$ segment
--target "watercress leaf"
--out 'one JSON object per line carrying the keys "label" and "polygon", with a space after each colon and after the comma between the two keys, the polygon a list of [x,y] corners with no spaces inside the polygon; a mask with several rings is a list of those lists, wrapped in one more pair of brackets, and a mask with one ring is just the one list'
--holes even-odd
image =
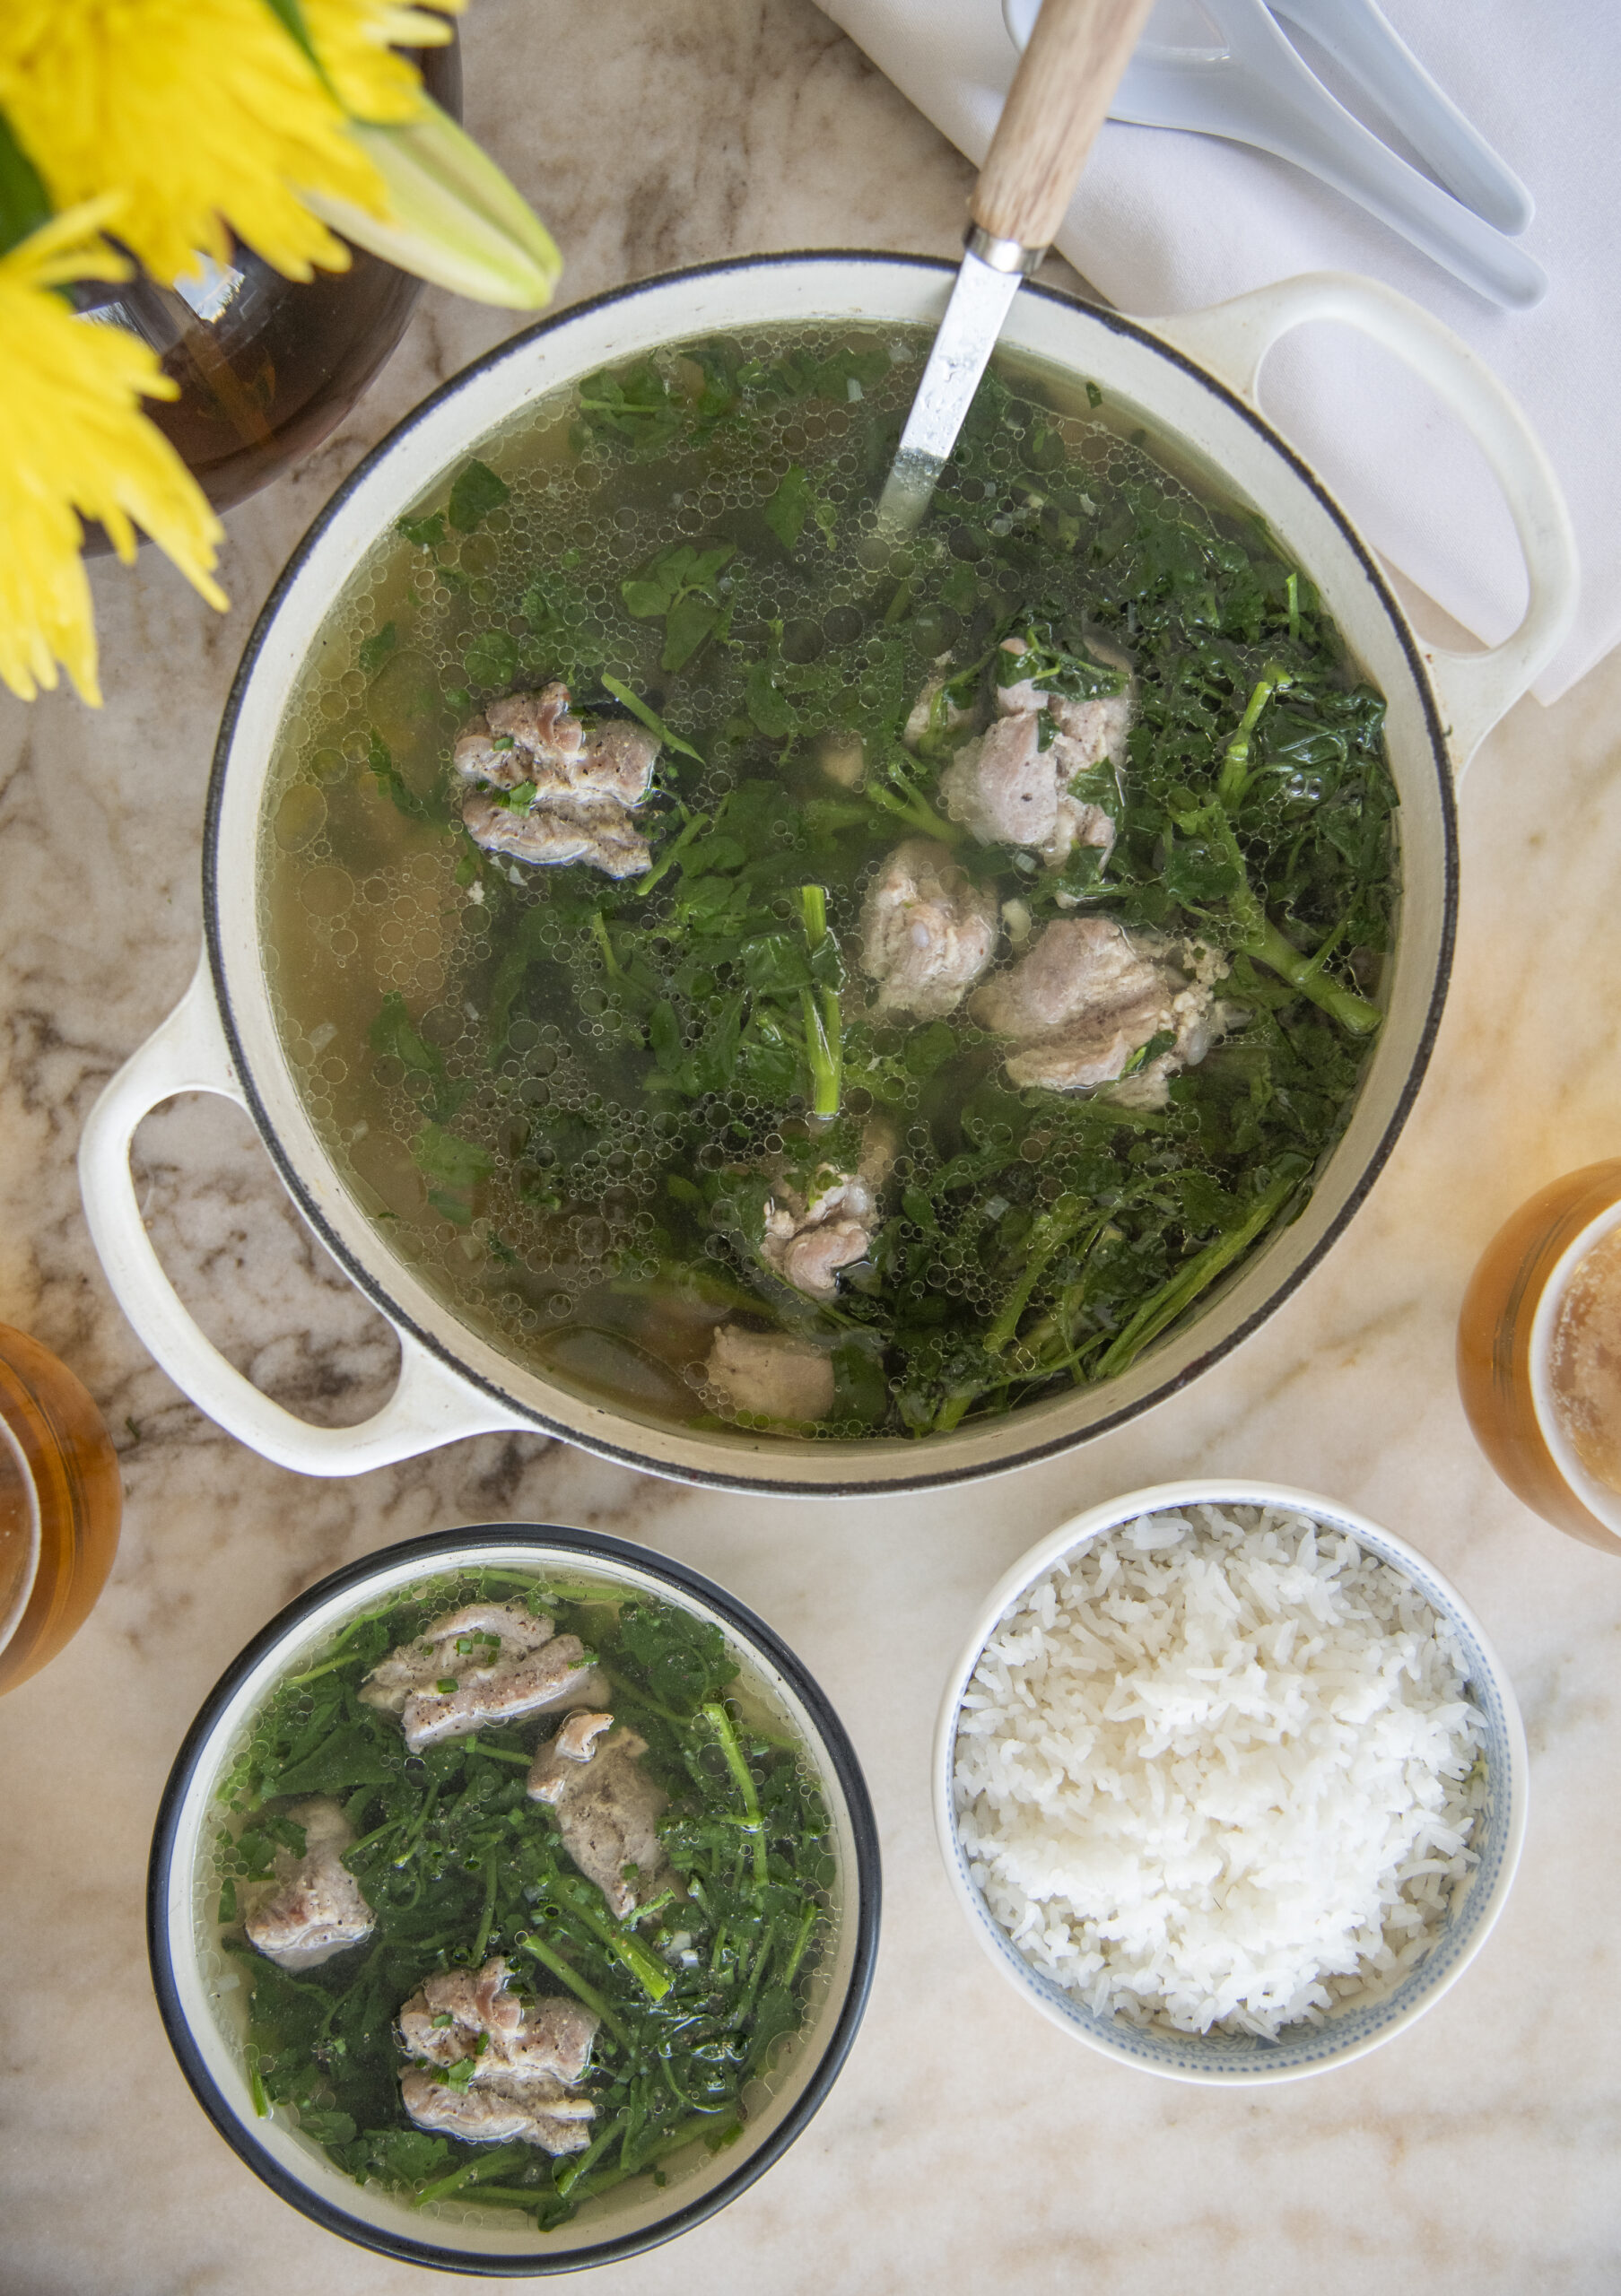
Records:
{"label": "watercress leaf", "polygon": [[936,1021],[922,1028],[913,1029],[907,1037],[902,1054],[905,1065],[911,1074],[921,1080],[931,1076],[957,1052],[960,1045],[955,1032],[945,1021]]}
{"label": "watercress leaf", "polygon": [[651,1691],[663,1703],[684,1714],[695,1714],[702,1704],[718,1696],[737,1674],[719,1628],[662,1604],[639,1603],[628,1605],[620,1614],[619,1638],[626,1651],[647,1674]]}
{"label": "watercress leaf", "polygon": [[763,935],[744,944],[740,954],[745,980],[751,992],[770,996],[797,996],[800,989],[811,985],[812,974],[803,935],[789,933]]}
{"label": "watercress leaf", "polygon": [[372,1727],[357,1724],[342,1726],[309,1756],[279,1773],[272,1788],[275,1793],[299,1796],[340,1794],[362,1786],[385,1784],[400,1775],[400,1759]]}
{"label": "watercress leaf", "polygon": [[666,998],[657,1004],[649,1016],[647,1026],[649,1042],[659,1068],[668,1074],[674,1074],[683,1065],[684,1049],[681,1027],[671,1004]]}
{"label": "watercress leaf", "polygon": [[410,1020],[401,992],[388,991],[367,1034],[370,1046],[379,1056],[397,1057],[406,1068],[437,1079],[445,1075],[444,1056],[423,1039]]}
{"label": "watercress leaf", "polygon": [[789,1988],[774,1984],[763,1989],[756,2008],[754,2029],[748,2046],[747,2065],[751,2071],[759,2069],[764,2063],[774,2042],[797,2030],[800,2021],[800,2012]]}
{"label": "watercress leaf", "polygon": [[887,377],[890,362],[887,352],[876,344],[861,350],[854,346],[844,346],[815,365],[811,381],[812,394],[843,404],[854,403]]}
{"label": "watercress leaf", "polygon": [[745,679],[745,705],[750,718],[759,731],[772,739],[780,739],[797,731],[799,715],[774,682],[772,665],[763,659],[750,665]]}
{"label": "watercress leaf", "polygon": [[688,587],[707,587],[712,585],[720,571],[736,553],[736,544],[721,544],[700,553],[691,553],[692,562],[684,578]]}
{"label": "watercress leaf", "polygon": [[639,577],[626,580],[621,587],[621,596],[632,617],[645,619],[666,614],[690,587],[704,587],[710,577],[700,570],[702,562],[692,544],[675,544],[666,549],[649,561]]}
{"label": "watercress leaf", "polygon": [[698,1048],[693,1063],[693,1077],[700,1091],[719,1091],[729,1088],[736,1062],[743,1017],[741,1003],[730,999],[721,1009],[719,1016]]}
{"label": "watercress leaf", "polygon": [[613,439],[640,456],[656,455],[668,448],[683,426],[684,413],[663,374],[649,361],[615,371],[602,370],[581,382],[578,391],[579,429],[585,439]]}
{"label": "watercress leaf", "polygon": [[764,1175],[757,1173],[723,1174],[716,1185],[711,1205],[711,1220],[717,1232],[736,1236],[752,1251],[758,1247],[763,1236],[767,1205],[772,1199],[772,1184]]}
{"label": "watercress leaf", "polygon": [[362,643],[357,655],[358,665],[363,674],[370,676],[394,653],[397,645],[397,626],[391,619]]}
{"label": "watercress leaf", "polygon": [[791,549],[798,539],[811,509],[811,487],[805,469],[797,464],[790,466],[763,509],[767,525],[785,548]]}
{"label": "watercress leaf", "polygon": [[519,649],[516,639],[506,631],[489,630],[466,641],[463,650],[464,670],[474,688],[504,686],[510,683],[518,669]]}
{"label": "watercress leaf", "polygon": [[1224,1231],[1242,1226],[1251,1208],[1243,1199],[1223,1188],[1212,1175],[1192,1170],[1180,1176],[1179,1187],[1189,1231],[1197,1235],[1218,1229]]}
{"label": "watercress leaf", "polygon": [[804,1063],[795,1046],[781,1039],[771,1039],[758,1033],[745,1033],[741,1037],[737,1050],[737,1076],[746,1089],[758,1095],[767,1105],[782,1105],[800,1088]]}
{"label": "watercress leaf", "polygon": [[476,1143],[471,1142],[438,1123],[430,1123],[416,1133],[411,1144],[413,1158],[426,1178],[450,1188],[473,1189],[490,1176],[495,1161],[490,1150]]}
{"label": "watercress leaf", "polygon": [[1286,761],[1297,766],[1317,768],[1345,763],[1350,744],[1345,733],[1294,710],[1279,709],[1263,722],[1257,748],[1260,755],[1268,761]]}
{"label": "watercress leaf", "polygon": [[1227,858],[1196,838],[1170,845],[1165,854],[1162,877],[1163,890],[1172,901],[1193,911],[1218,906],[1241,888],[1240,872]]}
{"label": "watercress leaf", "polygon": [[832,1351],[835,1393],[832,1418],[854,1420],[863,1426],[877,1425],[888,1413],[889,1390],[882,1344],[876,1334],[863,1332],[841,1340]]}
{"label": "watercress leaf", "polygon": [[304,2106],[300,2109],[299,2124],[301,2130],[317,2143],[326,2145],[348,2144],[357,2134],[356,2123],[348,2113]]}
{"label": "watercress leaf", "polygon": [[367,765],[380,793],[387,796],[399,813],[415,822],[443,824],[449,816],[445,805],[413,788],[395,764],[391,752],[374,726],[368,733]]}
{"label": "watercress leaf", "polygon": [[367,2131],[358,2142],[363,2152],[364,2170],[382,2183],[410,2187],[424,2183],[450,2166],[452,2150],[447,2140],[414,2130],[385,2129]]}
{"label": "watercress leaf", "polygon": [[661,670],[672,674],[684,667],[716,630],[721,619],[721,610],[713,601],[696,592],[688,592],[678,598],[667,615],[665,645],[660,658]]}
{"label": "watercress leaf", "polygon": [[448,514],[450,526],[461,533],[475,531],[485,517],[509,499],[510,490],[492,469],[477,458],[471,459],[463,468],[451,487]]}
{"label": "watercress leaf", "polygon": [[420,516],[403,516],[396,521],[397,529],[409,542],[420,547],[435,548],[445,540],[446,522],[443,511]]}
{"label": "watercress leaf", "polygon": [[662,582],[643,578],[627,579],[621,584],[621,595],[627,610],[634,619],[651,619],[664,615],[668,610],[673,592]]}
{"label": "watercress leaf", "polygon": [[560,675],[577,687],[589,673],[580,649],[587,642],[584,631],[591,613],[580,585],[557,570],[550,569],[525,590],[520,607],[529,633],[519,651],[519,658],[549,676]]}
{"label": "watercress leaf", "polygon": [[811,978],[816,986],[838,992],[846,986],[847,977],[838,940],[830,931],[822,940],[816,948],[809,952],[808,961]]}
{"label": "watercress leaf", "polygon": [[749,849],[736,838],[723,831],[716,831],[707,836],[694,839],[685,850],[683,857],[689,878],[696,879],[710,874],[723,874],[740,869],[749,858]]}

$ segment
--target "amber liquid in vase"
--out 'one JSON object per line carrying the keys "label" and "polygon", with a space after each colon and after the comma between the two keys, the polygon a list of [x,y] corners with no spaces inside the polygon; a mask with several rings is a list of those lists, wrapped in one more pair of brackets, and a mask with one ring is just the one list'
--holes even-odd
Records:
{"label": "amber liquid in vase", "polygon": [[[126,328],[155,352],[179,397],[145,402],[146,418],[166,434],[217,510],[231,508],[312,452],[347,414],[398,344],[423,283],[356,247],[346,272],[318,272],[306,283],[287,280],[248,248],[235,243],[228,265],[199,262],[198,273],[175,287],[163,286],[142,272],[125,283],[89,283],[74,291],[80,311]],[[455,40],[446,47],[404,51],[420,68],[427,92],[455,119],[461,110],[460,52]],[[87,529],[85,550],[99,555],[109,546],[100,526]]]}

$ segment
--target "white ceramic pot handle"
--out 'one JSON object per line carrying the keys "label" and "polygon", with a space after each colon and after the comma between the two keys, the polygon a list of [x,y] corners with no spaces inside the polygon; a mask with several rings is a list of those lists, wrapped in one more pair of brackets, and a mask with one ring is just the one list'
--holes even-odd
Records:
{"label": "white ceramic pot handle", "polygon": [[1580,579],[1574,535],[1556,474],[1519,406],[1486,363],[1460,339],[1417,305],[1381,283],[1346,274],[1308,274],[1199,312],[1149,321],[1157,335],[1191,356],[1255,404],[1259,375],[1268,352],[1282,335],[1307,322],[1332,318],[1353,326],[1403,359],[1459,417],[1480,448],[1507,500],[1529,578],[1527,611],[1517,631],[1485,653],[1460,654],[1419,642],[1437,694],[1455,770],[1460,773],[1481,739],[1526,691],[1562,643],[1573,618]]}
{"label": "white ceramic pot handle", "polygon": [[195,1404],[231,1434],[276,1464],[310,1475],[354,1475],[474,1434],[532,1426],[484,1396],[404,1331],[397,1331],[402,1355],[398,1382],[388,1404],[369,1421],[339,1430],[313,1427],[261,1393],[210,1342],[184,1306],[161,1267],[142,1219],[128,1160],[132,1135],[145,1114],[178,1092],[204,1091],[248,1106],[219,1020],[205,958],[180,1004],[108,1084],[90,1114],[78,1154],[85,1215],[110,1287],[132,1326],[158,1363]]}

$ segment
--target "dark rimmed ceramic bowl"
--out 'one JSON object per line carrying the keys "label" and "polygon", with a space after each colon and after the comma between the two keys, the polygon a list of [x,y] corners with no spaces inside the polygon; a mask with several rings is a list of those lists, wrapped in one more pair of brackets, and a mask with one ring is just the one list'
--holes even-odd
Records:
{"label": "dark rimmed ceramic bowl", "polygon": [[[154,1987],[169,2039],[198,2101],[234,2152],[279,2196],[328,2231],[379,2253],[441,2270],[517,2279],[623,2259],[670,2239],[710,2216],[764,2173],[806,2128],[837,2078],[861,2021],[872,1978],[879,1920],[880,1859],[871,1806],[856,1754],[839,1718],[803,1665],[766,1624],[700,1573],[623,1542],[586,1530],[521,1524],[465,1526],[395,1546],[326,1578],[280,1613],[231,1664],[206,1700],[177,1758],[160,1805],[148,1880],[148,1939]],[[662,2190],[643,2177],[586,2202],[572,2222],[545,2234],[510,2212],[442,2206],[426,2214],[380,2186],[360,2186],[342,2173],[284,2108],[258,2118],[232,2016],[240,1987],[212,1941],[207,1831],[219,1782],[248,1722],[289,1665],[320,1649],[348,1618],[388,1594],[447,1571],[478,1566],[568,1569],[675,1604],[719,1628],[743,1666],[801,1735],[830,1815],[834,1933],[813,1981],[806,2023],[755,2093],[742,2138],[711,2156],[700,2143],[668,2160]]]}

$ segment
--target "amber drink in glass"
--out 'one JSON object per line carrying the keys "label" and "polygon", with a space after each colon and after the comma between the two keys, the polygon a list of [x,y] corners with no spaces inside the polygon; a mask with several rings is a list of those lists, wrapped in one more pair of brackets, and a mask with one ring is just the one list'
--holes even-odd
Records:
{"label": "amber drink in glass", "polygon": [[1621,1555],[1621,1160],[1588,1166],[1549,1185],[1521,1207],[1490,1243],[1469,1283],[1460,1318],[1457,1361],[1460,1394],[1474,1433],[1496,1472],[1525,1503],[1551,1523],[1588,1544]]}
{"label": "amber drink in glass", "polygon": [[54,1657],[85,1620],[106,1580],[117,1548],[121,1514],[122,1486],[117,1457],[96,1406],[76,1377],[51,1353],[23,1333],[0,1324],[0,1693],[14,1687]]}

